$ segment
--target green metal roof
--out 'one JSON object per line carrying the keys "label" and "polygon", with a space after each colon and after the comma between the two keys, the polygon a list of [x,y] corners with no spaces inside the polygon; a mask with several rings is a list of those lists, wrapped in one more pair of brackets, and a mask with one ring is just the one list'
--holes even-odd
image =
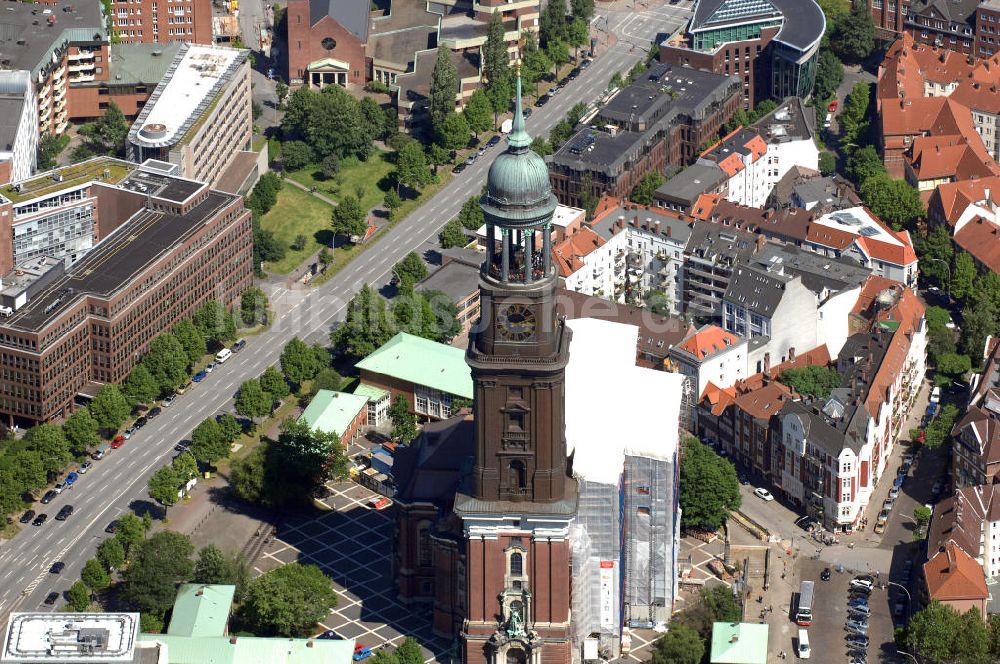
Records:
{"label": "green metal roof", "polygon": [[110,68],[109,85],[131,85],[142,83],[155,87],[165,76],[181,46],[181,41],[160,43],[119,43],[110,45]]}
{"label": "green metal roof", "polygon": [[473,386],[470,367],[465,363],[465,350],[401,332],[381,347],[357,364],[357,368],[385,375],[468,399],[473,399]]}
{"label": "green metal roof", "polygon": [[351,664],[354,651],[354,640],[269,638],[238,636],[232,639],[228,636],[194,637],[154,634],[140,634],[140,642],[158,641],[167,647],[168,664]]}
{"label": "green metal roof", "polygon": [[167,632],[172,635],[194,637],[217,636],[225,635],[230,611],[235,591],[235,585],[211,585],[187,583],[180,586],[174,604],[170,623]]}
{"label": "green metal roof", "polygon": [[354,394],[363,396],[371,402],[379,401],[381,399],[390,394],[390,392],[382,388],[364,384],[360,384],[354,389]]}
{"label": "green metal roof", "polygon": [[714,622],[712,633],[711,660],[712,664],[767,664],[768,644],[768,626],[764,624]]}
{"label": "green metal roof", "polygon": [[336,433],[339,437],[343,435],[353,421],[362,410],[367,408],[368,398],[362,395],[320,389],[300,417],[298,421],[307,423],[311,429]]}

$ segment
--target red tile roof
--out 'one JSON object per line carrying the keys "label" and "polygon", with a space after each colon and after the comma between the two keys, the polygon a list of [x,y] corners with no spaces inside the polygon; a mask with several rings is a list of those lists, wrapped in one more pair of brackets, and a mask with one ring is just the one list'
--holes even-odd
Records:
{"label": "red tile roof", "polygon": [[772,380],[758,388],[736,397],[734,401],[734,405],[758,420],[766,420],[781,409],[783,401],[791,399],[794,393],[790,388],[776,380]]}
{"label": "red tile roof", "polygon": [[986,199],[986,192],[990,191],[990,198],[994,204],[1000,205],[1000,177],[985,177],[981,179],[955,182],[939,185],[932,196],[929,208],[937,211],[942,221],[946,221],[950,226],[954,226],[968,206]]}
{"label": "red tile roof", "polygon": [[583,258],[598,248],[605,244],[605,240],[588,227],[582,227],[552,248],[552,255],[561,276],[568,277],[584,266]]}
{"label": "red tile roof", "polygon": [[957,180],[965,180],[1000,175],[1000,169],[991,159],[984,162],[964,136],[921,136],[913,140],[910,160],[911,166],[918,181],[946,178],[953,178]]}
{"label": "red tile roof", "polygon": [[680,343],[678,347],[689,353],[697,359],[701,360],[715,353],[725,349],[740,341],[739,337],[715,325],[706,325]]}
{"label": "red tile roof", "polygon": [[923,566],[925,580],[931,600],[946,601],[984,599],[989,596],[984,571],[977,561],[953,542],[949,542]]}
{"label": "red tile roof", "polygon": [[878,313],[876,317],[876,321],[892,321],[900,323],[895,331],[869,390],[865,403],[866,409],[871,417],[877,419],[879,409],[887,397],[890,388],[903,371],[912,341],[912,334],[919,325],[926,308],[910,288],[905,288],[902,292],[895,305]]}
{"label": "red tile roof", "polygon": [[899,287],[899,283],[884,277],[876,275],[870,275],[863,284],[861,292],[857,301],[851,313],[857,315],[861,315],[868,311],[878,295],[888,289],[895,289]]}
{"label": "red tile roof", "polygon": [[905,33],[887,51],[880,67],[876,94],[879,102],[904,97],[911,99],[924,96],[924,80],[941,85],[956,83],[968,77],[973,70],[973,65],[968,57],[960,53],[915,42],[911,34]]}
{"label": "red tile roof", "polygon": [[977,217],[964,225],[953,237],[956,244],[974,257],[977,262],[988,267],[995,272],[1000,272],[1000,227],[994,223],[981,217]]}

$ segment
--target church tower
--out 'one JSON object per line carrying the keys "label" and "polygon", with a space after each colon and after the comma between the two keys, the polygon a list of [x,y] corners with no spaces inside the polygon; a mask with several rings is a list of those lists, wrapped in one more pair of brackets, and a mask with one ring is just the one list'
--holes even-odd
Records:
{"label": "church tower", "polygon": [[557,202],[551,191],[545,161],[530,149],[531,138],[526,132],[521,105],[521,83],[518,75],[515,113],[507,149],[490,166],[486,193],[480,199],[487,226],[487,257],[480,270],[481,318],[470,339],[467,356],[474,382],[475,457],[470,485],[456,495],[454,511],[461,520],[466,547],[465,571],[466,613],[462,631],[463,657],[468,664],[563,664],[570,661],[570,556],[568,532],[577,508],[577,485],[567,472],[565,429],[565,369],[569,356],[570,331],[555,314],[556,272],[551,260],[551,221]]}

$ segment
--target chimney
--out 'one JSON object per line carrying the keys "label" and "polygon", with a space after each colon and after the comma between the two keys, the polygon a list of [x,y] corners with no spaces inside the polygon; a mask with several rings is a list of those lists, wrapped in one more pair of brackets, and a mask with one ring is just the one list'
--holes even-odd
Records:
{"label": "chimney", "polygon": [[668,225],[665,232],[667,237],[672,237],[672,230],[670,226]]}
{"label": "chimney", "polygon": [[314,643],[312,639],[309,639],[306,644],[306,647],[309,648],[313,648]]}
{"label": "chimney", "polygon": [[638,226],[639,217],[637,215],[633,217],[632,222],[631,224],[633,228],[637,228]]}
{"label": "chimney", "polygon": [[656,221],[654,226],[655,230],[655,233],[658,234],[660,233],[661,222],[660,221]]}
{"label": "chimney", "polygon": [[237,638],[234,634],[232,637],[231,635],[229,642],[234,645],[237,643]]}

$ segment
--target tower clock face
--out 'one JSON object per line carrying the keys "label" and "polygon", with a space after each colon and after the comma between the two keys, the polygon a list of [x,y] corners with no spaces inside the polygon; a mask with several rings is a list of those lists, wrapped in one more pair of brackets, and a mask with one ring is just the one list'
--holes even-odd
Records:
{"label": "tower clock face", "polygon": [[528,306],[521,304],[512,304],[498,308],[496,324],[498,335],[505,340],[516,341],[526,341],[534,336],[536,328],[536,318],[534,313]]}

